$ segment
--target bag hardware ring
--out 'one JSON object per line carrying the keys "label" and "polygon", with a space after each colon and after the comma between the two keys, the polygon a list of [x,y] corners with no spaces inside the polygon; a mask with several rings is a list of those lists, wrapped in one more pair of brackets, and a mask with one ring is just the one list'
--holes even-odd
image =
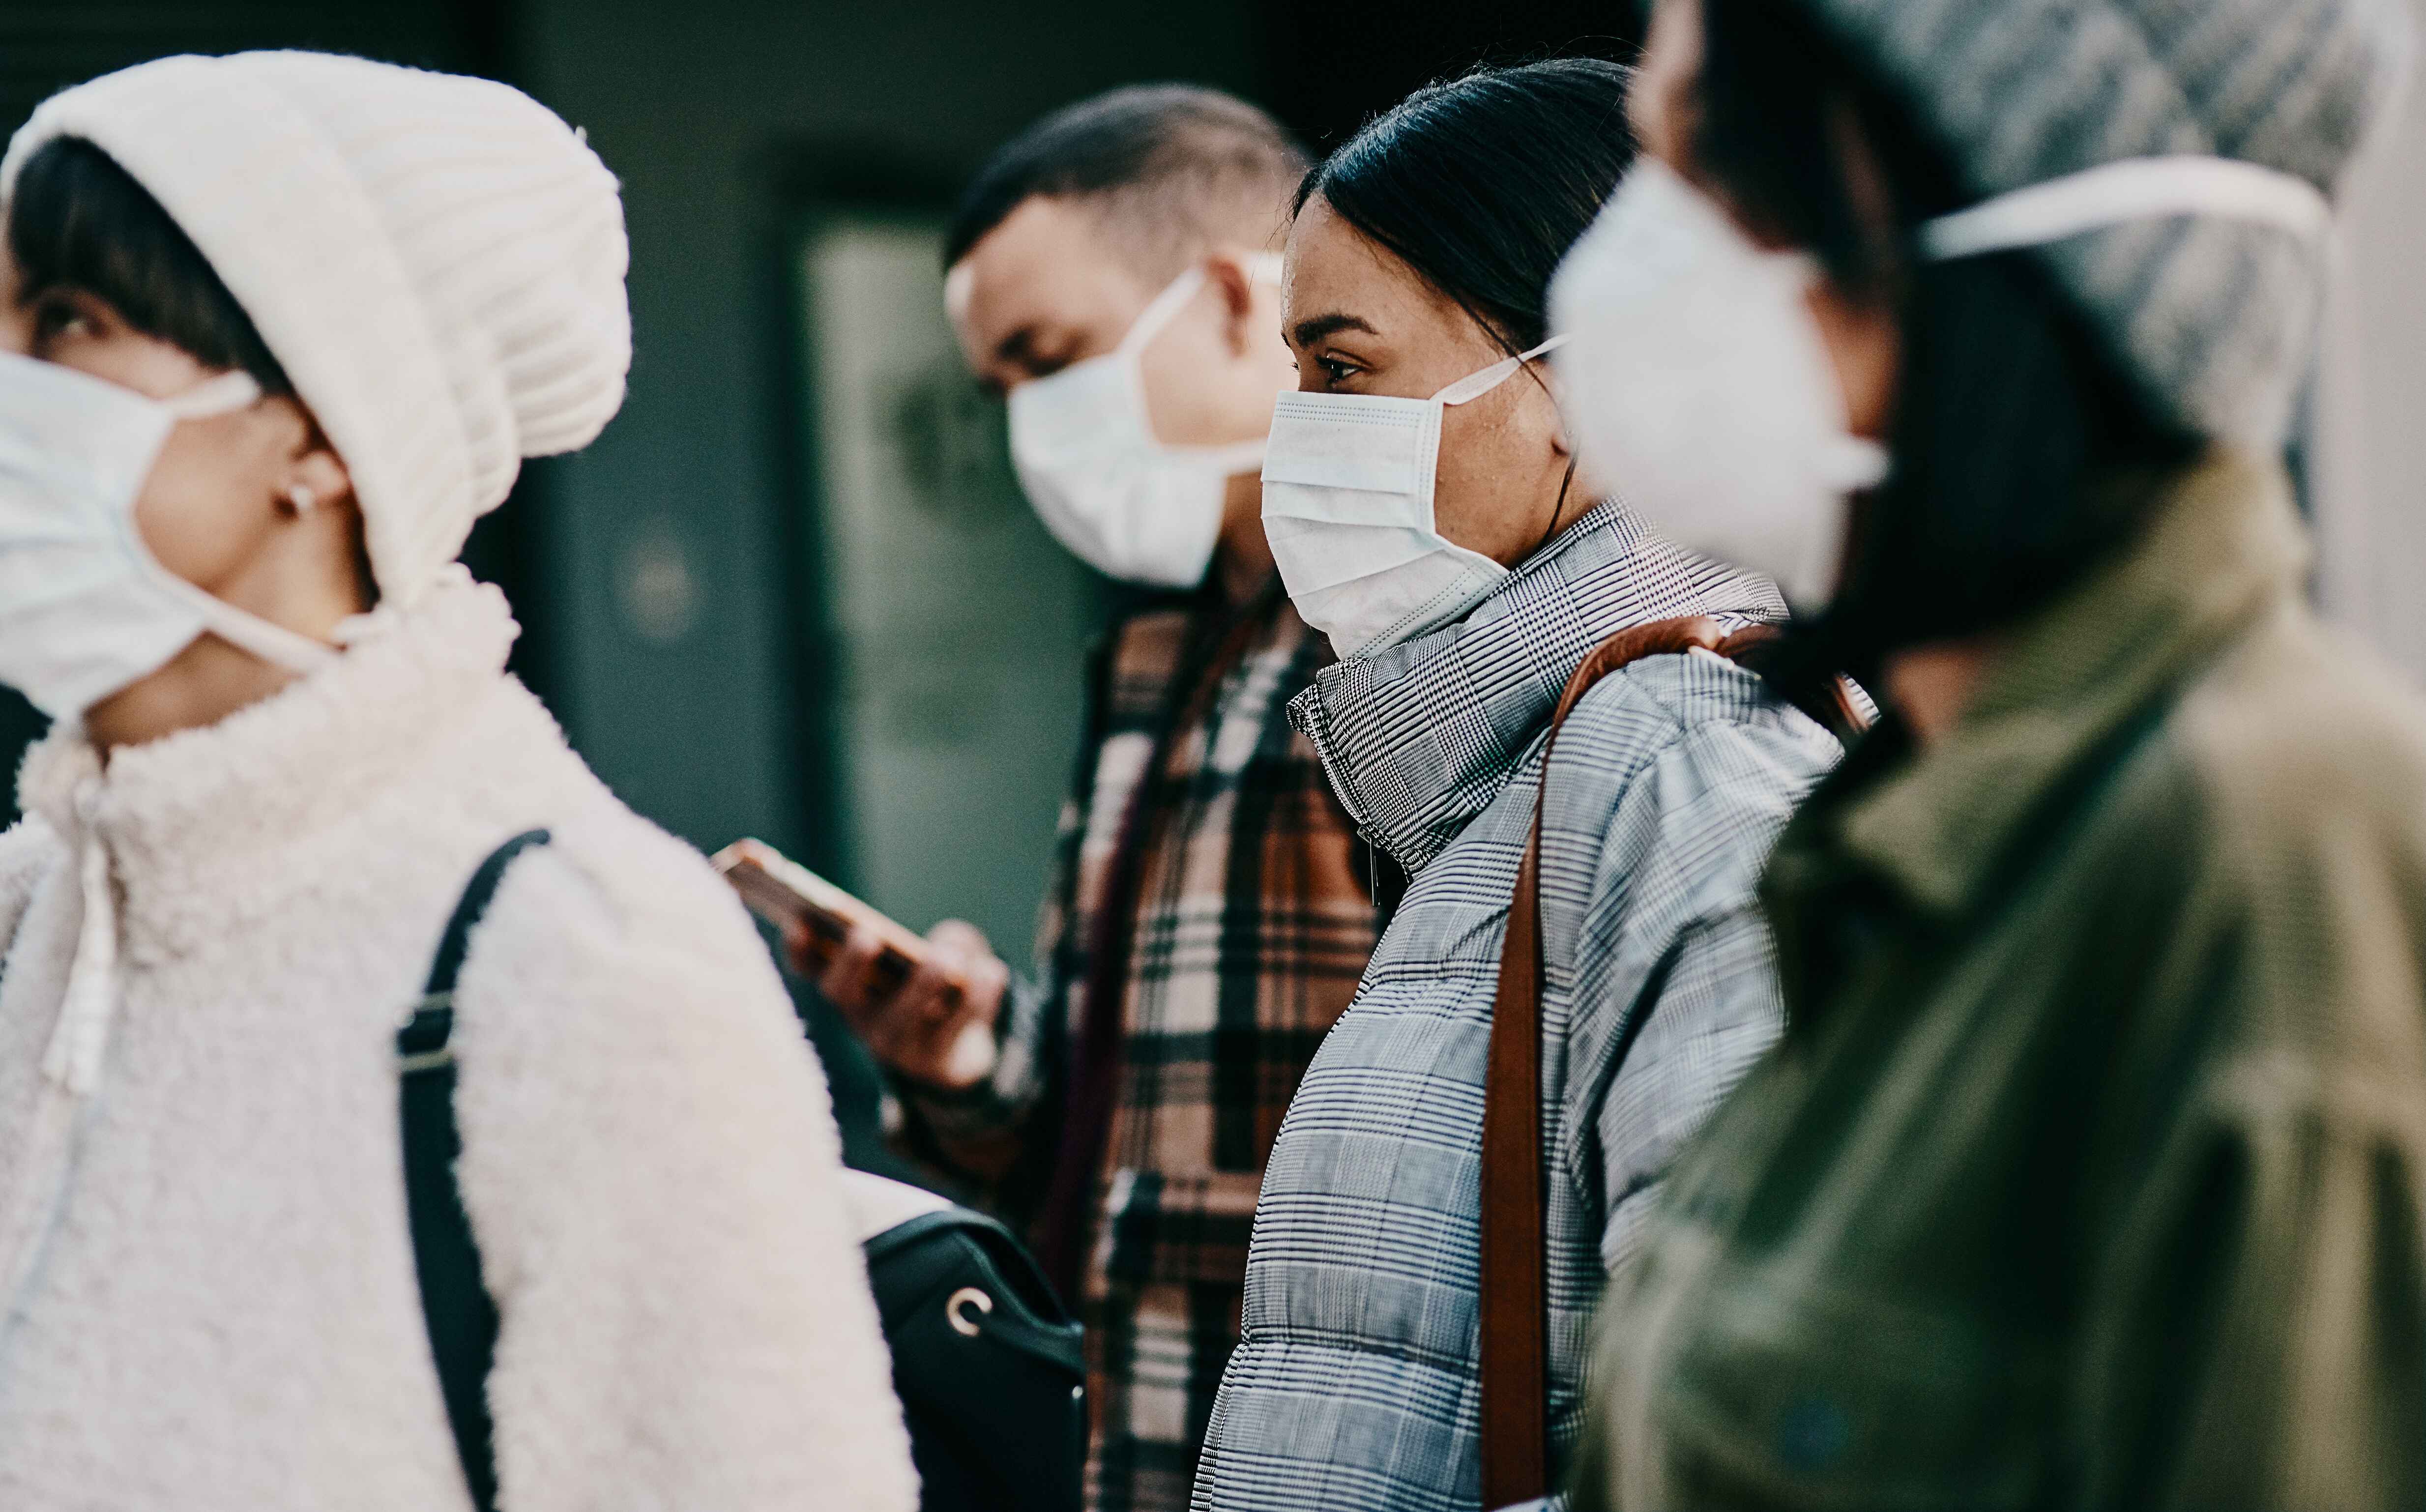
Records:
{"label": "bag hardware ring", "polygon": [[962,1287],[953,1293],[945,1305],[947,1321],[957,1332],[969,1337],[977,1337],[980,1331],[979,1322],[964,1313],[963,1306],[974,1306],[978,1312],[990,1314],[995,1307],[989,1294],[976,1287]]}

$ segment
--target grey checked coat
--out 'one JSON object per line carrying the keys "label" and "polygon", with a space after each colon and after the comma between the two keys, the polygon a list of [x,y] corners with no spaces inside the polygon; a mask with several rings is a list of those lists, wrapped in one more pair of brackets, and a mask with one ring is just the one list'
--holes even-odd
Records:
{"label": "grey checked coat", "polygon": [[[1293,1101],[1270,1163],[1254,1221],[1240,1344],[1228,1364],[1200,1463],[1194,1504],[1206,1511],[1475,1508],[1479,1496],[1477,1370],[1479,1152],[1490,1012],[1511,891],[1540,789],[1543,734],[1569,672],[1596,643],[1627,625],[1692,613],[1740,622],[1780,615],[1773,587],[1669,546],[1619,506],[1604,504],[1509,578],[1458,627],[1325,670],[1293,709],[1361,832],[1404,865],[1413,881],[1350,1007],[1322,1046]],[[1787,812],[1839,755],[1835,740],[1735,665],[1702,653],[1648,658],[1609,678],[1577,706],[1557,745],[1544,839],[1545,1093],[1553,1437],[1560,1464],[1576,1439],[1590,1311],[1676,1149],[1779,1032],[1781,1009],[1753,887]]]}

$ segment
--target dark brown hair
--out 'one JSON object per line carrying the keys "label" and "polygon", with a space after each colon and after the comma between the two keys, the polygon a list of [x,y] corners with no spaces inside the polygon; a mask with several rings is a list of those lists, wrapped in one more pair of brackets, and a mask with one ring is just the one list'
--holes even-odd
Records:
{"label": "dark brown hair", "polygon": [[57,288],[77,288],[108,302],[137,330],[177,346],[209,367],[248,371],[267,394],[291,394],[293,386],[241,307],[196,246],[154,197],[100,148],[81,138],[57,137],[36,149],[24,163],[9,200],[7,231],[9,251],[19,272],[19,301],[28,303]]}

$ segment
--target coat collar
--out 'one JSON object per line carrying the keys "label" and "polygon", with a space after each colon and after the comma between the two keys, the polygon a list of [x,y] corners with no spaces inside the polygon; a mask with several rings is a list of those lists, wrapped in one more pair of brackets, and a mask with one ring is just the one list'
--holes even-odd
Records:
{"label": "coat collar", "polygon": [[460,723],[500,679],[517,628],[500,592],[466,580],[435,590],[411,611],[379,618],[377,631],[326,668],[214,723],[112,752],[105,766],[77,725],[64,721],[28,753],[19,778],[20,805],[70,843],[80,846],[89,831],[105,843],[132,901],[137,876],[161,869],[190,875],[315,834],[356,809],[363,798]]}
{"label": "coat collar", "polygon": [[1414,641],[1328,667],[1290,705],[1291,719],[1318,749],[1335,793],[1364,838],[1386,850],[1412,877],[1438,854],[1496,796],[1535,747],[1575,667],[1598,643],[1629,625],[1679,616],[1706,615],[1736,621],[1776,619],[1786,607],[1770,582],[1688,553],[1662,539],[1617,502],[1599,505],[1500,583],[1464,620]]}
{"label": "coat collar", "polygon": [[1957,727],[1925,750],[1890,724],[1822,787],[1782,841],[1771,876],[1771,898],[1788,903],[1852,869],[1875,873],[1925,911],[1954,918],[1977,904],[2019,844],[2044,822],[2050,795],[2258,618],[2295,598],[2309,557],[2281,466],[2222,452],[2153,485],[2163,493],[2140,541],[2011,633]]}

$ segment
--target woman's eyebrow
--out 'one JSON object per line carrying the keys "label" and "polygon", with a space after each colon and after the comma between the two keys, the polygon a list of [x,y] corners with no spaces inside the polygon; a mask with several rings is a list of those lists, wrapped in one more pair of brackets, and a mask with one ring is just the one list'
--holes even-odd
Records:
{"label": "woman's eyebrow", "polygon": [[1301,321],[1293,327],[1291,334],[1294,345],[1302,347],[1343,330],[1356,330],[1377,335],[1378,331],[1361,317],[1344,313],[1332,313]]}

